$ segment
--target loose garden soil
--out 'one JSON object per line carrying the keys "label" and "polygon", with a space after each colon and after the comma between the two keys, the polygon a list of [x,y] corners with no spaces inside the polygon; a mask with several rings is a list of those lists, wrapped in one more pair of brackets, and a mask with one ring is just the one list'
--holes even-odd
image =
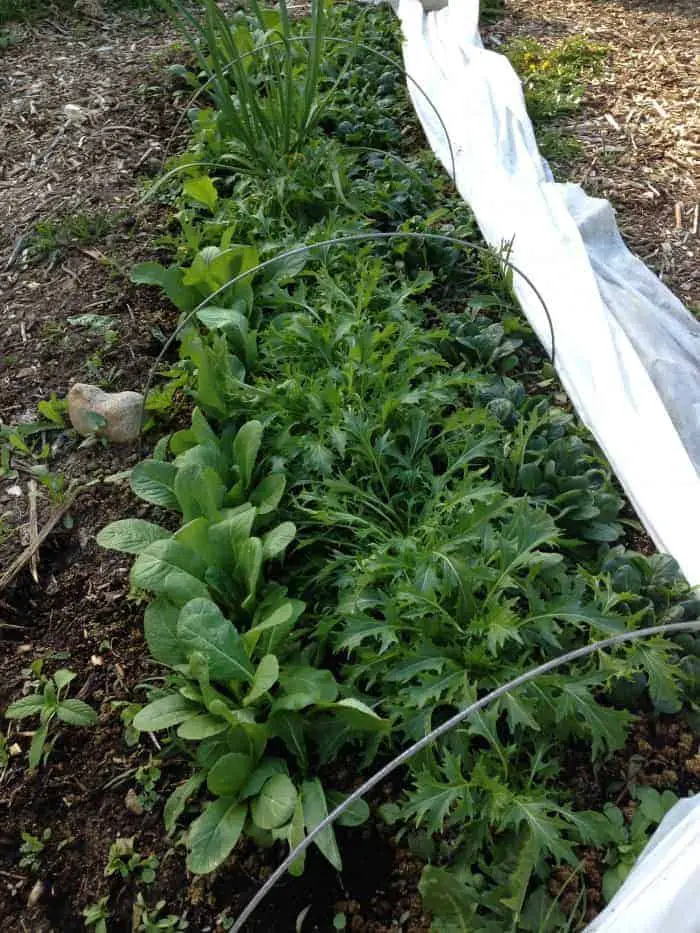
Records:
{"label": "loose garden soil", "polygon": [[[159,169],[163,148],[178,115],[178,88],[165,77],[164,64],[174,56],[172,28],[159,20],[114,16],[42,23],[1,53],[0,284],[4,325],[0,340],[0,426],[35,420],[37,401],[65,394],[72,381],[104,381],[112,389],[139,388],[160,349],[160,335],[173,328],[174,312],[142,289],[134,290],[125,274],[134,261],[152,258],[161,215],[136,210],[139,177]],[[164,898],[167,912],[186,916],[192,931],[223,930],[226,915],[234,916],[279,861],[282,849],[263,851],[243,842],[223,869],[209,879],[187,876],[182,851],[164,837],[160,805],[138,816],[124,804],[136,767],[159,753],[157,747],[127,747],[115,702],[139,699],[137,686],[155,673],[143,645],[141,604],[127,599],[129,559],[98,548],[94,535],[112,519],[146,513],[121,482],[85,484],[126,471],[153,446],[149,439],[126,448],[82,447],[68,433],[52,432],[52,469],[66,476],[66,489],[78,489],[68,523],[60,521],[41,549],[36,582],[25,566],[0,595],[0,709],[20,694],[32,661],[43,658],[49,671],[66,666],[77,673],[76,694],[101,712],[97,728],[61,732],[47,766],[32,776],[26,769],[27,734],[14,723],[8,740],[22,749],[0,773],[0,924],[6,933],[75,933],[84,929],[82,909],[110,893],[110,933],[130,931],[135,882],[103,877],[109,846],[119,836],[135,836],[137,850],[161,858],[156,883],[142,888],[150,904]],[[332,913],[345,913],[349,930],[376,933],[429,930],[416,889],[423,863],[385,829],[373,824],[357,831],[338,830],[346,869],[339,877],[321,857],[310,857],[304,877],[283,881],[249,928],[290,930],[308,906],[302,931],[325,930]],[[592,160],[585,175],[587,187],[614,195],[626,231],[637,251],[660,250],[651,258],[685,298],[698,300],[698,276],[693,262],[692,197],[697,197],[687,155],[688,136],[673,131],[671,148],[684,165],[675,173],[660,170],[642,182],[638,164],[652,165],[646,144],[658,111],[651,105],[625,123],[610,101],[602,107],[620,123],[615,164]],[[671,718],[662,723],[641,717],[625,750],[600,773],[572,755],[567,778],[585,807],[609,800],[609,788],[627,780],[631,761],[641,760],[636,780],[682,793],[700,790],[698,743],[681,721]],[[550,35],[584,31],[605,42],[629,40],[622,66],[635,55],[648,56],[657,11],[645,5],[538,0],[538,20],[557,15],[558,28],[535,30],[528,0],[513,0],[511,20],[520,30]],[[8,530],[0,544],[0,566],[6,568],[27,543],[29,463],[0,485],[0,514]],[[693,26],[692,4],[664,4],[665,15],[673,8],[673,31],[656,27],[654,61],[664,54],[671,74],[679,74]],[[47,255],[31,255],[36,223],[80,214],[107,219],[86,237],[50,247]],[[48,827],[52,832],[35,873],[18,866],[23,831],[38,836]],[[82,314],[111,315],[119,340],[107,347],[102,336],[66,320]],[[585,873],[591,917],[600,907],[600,853],[588,853]],[[666,85],[665,97],[653,100],[679,120],[690,99]],[[38,528],[61,506],[61,497],[39,495]],[[610,150],[609,121],[590,110],[590,119]],[[177,763],[163,763],[162,791],[181,777]],[[631,78],[620,96],[646,93]],[[354,780],[350,767],[336,777],[349,789]],[[654,69],[644,67],[644,81],[656,82]],[[674,222],[676,202],[682,201],[680,228]]]}

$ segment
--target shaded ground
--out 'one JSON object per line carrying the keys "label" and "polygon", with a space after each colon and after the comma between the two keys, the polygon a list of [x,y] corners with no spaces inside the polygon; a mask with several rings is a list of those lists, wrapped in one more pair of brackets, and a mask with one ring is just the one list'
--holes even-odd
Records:
{"label": "shaded ground", "polygon": [[700,308],[700,46],[700,7],[695,0],[507,0],[505,19],[493,29],[497,39],[526,36],[548,43],[576,34],[611,48],[602,76],[592,80],[587,88],[583,107],[566,126],[583,145],[583,154],[568,178],[582,184],[589,194],[608,198],[617,210],[619,227],[630,248],[655,270],[688,307]]}

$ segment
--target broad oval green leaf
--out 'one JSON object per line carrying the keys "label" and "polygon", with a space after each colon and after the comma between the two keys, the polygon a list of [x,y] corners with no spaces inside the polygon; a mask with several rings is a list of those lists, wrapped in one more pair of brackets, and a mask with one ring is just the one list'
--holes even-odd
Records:
{"label": "broad oval green leaf", "polygon": [[276,558],[283,554],[286,549],[296,536],[296,526],[291,522],[283,522],[265,534],[262,540],[263,559],[268,560]]}
{"label": "broad oval green leaf", "polygon": [[[302,795],[304,814],[304,819],[307,833],[311,832],[328,814],[326,799],[322,784],[318,779],[303,782]],[[315,838],[314,843],[337,871],[342,871],[342,861],[332,826],[328,826]]]}
{"label": "broad oval green leaf", "polygon": [[286,485],[286,479],[284,474],[280,473],[271,473],[262,480],[255,488],[250,496],[250,501],[257,507],[261,515],[267,514],[275,510],[282,498]]}
{"label": "broad oval green leaf", "polygon": [[257,795],[262,787],[269,778],[275,774],[280,773],[287,773],[287,768],[286,764],[282,759],[270,756],[263,759],[257,766],[248,778],[239,795],[241,799]]}
{"label": "broad oval green leaf", "polygon": [[234,327],[242,330],[247,334],[248,326],[247,318],[240,311],[234,308],[227,308],[209,305],[197,311],[197,318],[207,327],[211,329],[224,329]]}
{"label": "broad oval green leaf", "polygon": [[249,609],[255,598],[261,575],[263,559],[263,546],[261,540],[256,537],[250,537],[239,547],[239,565],[247,590],[247,595],[242,605],[244,609]]}
{"label": "broad oval green leaf", "polygon": [[[280,683],[286,695],[293,695],[297,694],[308,696],[310,703],[331,703],[336,700],[338,693],[338,686],[332,673],[329,670],[302,665],[288,665],[280,676]],[[294,708],[290,706],[285,708]]]}
{"label": "broad oval green leaf", "polygon": [[144,262],[133,267],[130,274],[130,279],[132,283],[139,285],[147,285],[165,287],[167,269],[158,262]]}
{"label": "broad oval green leaf", "polygon": [[163,817],[166,833],[171,835],[181,814],[183,813],[188,800],[194,795],[205,780],[205,774],[201,771],[195,773],[186,781],[175,789],[169,796],[163,808]]}
{"label": "broad oval green leaf", "polygon": [[230,796],[237,792],[245,783],[252,772],[254,763],[251,755],[244,752],[231,752],[219,758],[212,767],[207,776],[207,783],[209,791],[216,796]]}
{"label": "broad oval green leaf", "polygon": [[279,664],[275,655],[269,654],[262,658],[255,672],[251,689],[244,700],[244,705],[248,705],[254,702],[266,693],[277,681],[279,674]]}
{"label": "broad oval green leaf", "polygon": [[234,460],[239,469],[240,477],[245,490],[249,487],[261,441],[263,430],[262,425],[259,421],[253,420],[243,425],[238,432],[233,443]]}
{"label": "broad oval green leaf", "polygon": [[353,728],[364,731],[384,731],[390,728],[390,724],[379,716],[365,704],[355,698],[347,698],[331,704],[328,708],[333,710],[347,720]]}
{"label": "broad oval green leaf", "polygon": [[195,463],[191,463],[178,469],[174,485],[174,491],[183,515],[183,521],[187,523],[201,516],[205,517],[211,521],[216,521],[226,492],[225,486],[216,470],[209,466],[205,466]]}
{"label": "broad oval green leaf", "polygon": [[286,774],[278,773],[269,778],[251,804],[251,815],[254,821],[260,828],[271,830],[285,825],[293,815],[297,799],[297,791],[292,781]]}
{"label": "broad oval green leaf", "polygon": [[172,667],[186,662],[186,657],[177,635],[177,623],[179,612],[178,607],[163,597],[158,597],[146,607],[144,618],[144,633],[151,654],[156,661]]}
{"label": "broad oval green leaf", "polygon": [[[370,809],[366,801],[360,799],[353,802],[334,822],[338,825],[348,827],[356,827],[365,823],[370,818]],[[346,795],[336,791],[328,791],[326,795],[327,804],[331,811],[337,807],[346,799]]]}
{"label": "broad oval green leaf", "polygon": [[[302,842],[305,836],[304,827],[304,820],[303,803],[301,795],[298,795],[293,815],[288,827],[287,834],[287,838],[290,848],[293,849]],[[298,877],[303,873],[305,862],[306,852],[304,851],[289,867],[289,873],[294,877]]]}
{"label": "broad oval green leaf", "polygon": [[208,589],[202,578],[206,570],[206,565],[196,552],[177,541],[172,539],[155,541],[138,556],[132,567],[130,577],[133,585],[166,597],[176,605],[181,606],[196,597],[207,597]]}
{"label": "broad oval green leaf", "polygon": [[189,853],[187,863],[189,870],[196,874],[208,874],[221,865],[234,848],[242,832],[248,810],[247,805],[239,803],[237,797],[222,797],[207,806],[203,813],[191,824],[188,835],[188,843]]}
{"label": "broad oval green leaf", "polygon": [[132,554],[138,554],[155,541],[171,537],[171,533],[157,524],[137,518],[130,518],[113,522],[100,531],[96,538],[98,544],[104,548]]}
{"label": "broad oval green leaf", "polygon": [[187,652],[198,651],[208,660],[210,679],[222,681],[248,681],[252,679],[253,667],[246,653],[242,639],[233,625],[210,599],[198,598],[187,603],[181,610],[177,626],[178,637]]}
{"label": "broad oval green leaf", "polygon": [[229,723],[225,720],[210,714],[201,714],[180,724],[177,730],[178,737],[187,740],[200,741],[223,732],[229,727]]}
{"label": "broad oval green leaf", "polygon": [[138,731],[159,731],[181,723],[196,716],[200,711],[200,707],[186,699],[178,693],[172,693],[150,703],[138,712],[134,718],[133,725]]}
{"label": "broad oval green leaf", "polygon": [[145,460],[135,466],[131,474],[131,487],[136,495],[148,502],[169,509],[178,509],[178,501],[173,491],[177,470],[174,464],[168,462],[152,460]]}
{"label": "broad oval green leaf", "polygon": [[199,204],[201,204],[208,208],[211,213],[215,210],[218,199],[218,193],[212,179],[207,175],[200,176],[186,179],[183,185],[183,189],[185,196]]}

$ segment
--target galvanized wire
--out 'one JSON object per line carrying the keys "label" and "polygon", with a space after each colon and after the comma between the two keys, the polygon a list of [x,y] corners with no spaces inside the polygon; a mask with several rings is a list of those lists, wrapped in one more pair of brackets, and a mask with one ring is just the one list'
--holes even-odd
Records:
{"label": "galvanized wire", "polygon": [[309,244],[303,244],[280,253],[233,277],[208,296],[193,309],[185,315],[163,345],[159,354],[149,373],[143,389],[145,399],[156,371],[168,349],[179,334],[195,315],[230,287],[264,269],[287,258],[311,252],[313,250],[356,242],[365,242],[375,240],[389,240],[397,238],[447,243],[464,247],[497,258],[508,268],[519,275],[533,291],[544,311],[548,322],[551,339],[551,363],[555,364],[556,347],[553,321],[542,295],[529,277],[505,256],[497,256],[491,248],[467,239],[441,234],[399,231],[389,232],[378,232],[377,231],[339,236]]}
{"label": "galvanized wire", "polygon": [[651,627],[622,633],[578,649],[573,650],[534,668],[492,691],[453,716],[406,749],[362,784],[310,831],[303,841],[294,847],[244,908],[231,929],[231,933],[238,933],[259,905],[298,857],[310,846],[319,835],[350,807],[364,796],[394,771],[443,735],[486,706],[520,686],[560,666],[587,656],[598,650],[604,650],[624,642],[640,638],[686,631],[700,631],[700,620]]}

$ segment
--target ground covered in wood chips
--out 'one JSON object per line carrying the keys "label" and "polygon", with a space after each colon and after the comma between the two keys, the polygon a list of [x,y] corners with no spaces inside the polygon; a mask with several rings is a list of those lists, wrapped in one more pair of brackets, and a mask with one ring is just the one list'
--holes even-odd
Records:
{"label": "ground covered in wood chips", "polygon": [[507,0],[505,18],[494,27],[495,38],[531,37],[548,46],[571,36],[581,36],[610,50],[601,74],[587,83],[582,109],[566,122],[566,130],[582,143],[583,153],[568,172],[568,180],[582,184],[590,195],[608,198],[617,210],[619,227],[630,248],[646,262],[691,309],[700,310],[700,49],[700,7],[695,0]]}
{"label": "ground covered in wood chips", "polygon": [[[182,54],[171,26],[148,14],[63,17],[22,31],[18,41],[0,52],[0,287],[3,327],[0,336],[0,427],[36,422],[38,401],[64,396],[72,381],[97,382],[110,389],[139,388],[174,322],[173,312],[128,283],[128,269],[134,262],[152,258],[162,216],[136,210],[141,179],[158,171],[184,97],[165,66]],[[0,925],[3,931],[72,933],[84,929],[83,908],[110,893],[110,933],[131,931],[136,880],[103,875],[110,847],[117,836],[135,837],[135,849],[160,860],[156,882],[144,892],[150,905],[165,900],[164,914],[180,914],[200,933],[223,930],[280,859],[279,847],[264,853],[245,842],[215,879],[191,878],[163,833],[160,807],[133,806],[136,768],[156,766],[158,749],[128,746],[120,714],[152,671],[143,643],[140,605],[127,600],[129,560],[96,547],[95,534],[113,518],[147,513],[120,482],[100,482],[130,467],[153,446],[149,438],[128,448],[80,447],[72,433],[47,434],[42,462],[61,479],[38,490],[36,526],[58,518],[40,553],[35,580],[25,565],[0,592],[0,708],[36,676],[36,660],[76,671],[81,697],[101,712],[97,728],[60,734],[47,768],[31,777],[12,745],[26,751],[28,739],[21,726],[9,736],[10,758],[0,770]],[[588,89],[585,110],[574,126],[586,153],[576,172],[589,191],[612,198],[628,242],[689,303],[700,302],[700,279],[697,267],[697,61],[692,58],[699,23],[694,1],[511,0],[507,20],[495,31],[533,35],[546,41],[581,32],[613,48],[604,75]],[[303,931],[319,930],[330,910],[346,915],[348,930],[370,933],[429,930],[416,889],[423,863],[383,827],[370,826],[346,838],[339,829],[346,868],[341,878],[319,857],[312,857],[304,878],[281,883],[250,929],[293,929],[296,918],[309,907]],[[682,793],[700,789],[697,742],[680,722],[641,720],[626,748],[604,774],[590,772],[572,755],[569,777],[585,807],[609,798],[610,784],[621,787],[619,802],[627,806],[631,761],[638,781]],[[32,460],[30,456],[0,481],[0,577],[29,541]],[[564,888],[573,896],[585,883],[590,919],[601,905],[599,853],[589,852],[578,879],[552,878],[552,894]],[[22,865],[23,832],[39,839],[50,830],[36,859]],[[338,780],[352,788],[353,772],[349,764]]]}

